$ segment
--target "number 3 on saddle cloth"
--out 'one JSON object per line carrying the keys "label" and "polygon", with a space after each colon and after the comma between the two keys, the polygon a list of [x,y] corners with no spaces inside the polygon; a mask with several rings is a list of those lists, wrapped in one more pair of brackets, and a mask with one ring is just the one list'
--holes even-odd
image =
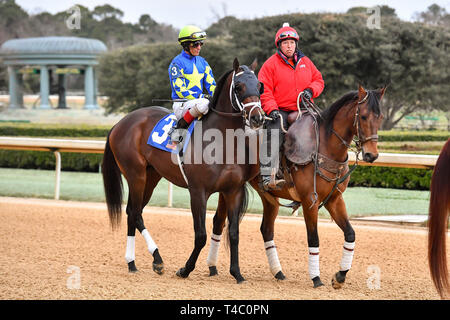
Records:
{"label": "number 3 on saddle cloth", "polygon": [[[162,150],[173,153],[178,153],[179,151],[176,144],[172,142],[169,133],[170,129],[176,125],[177,121],[173,112],[160,120],[155,126],[151,132],[147,142],[147,144]],[[197,122],[196,118],[190,125],[187,131],[186,137],[183,140],[183,154],[189,141],[194,128]]]}

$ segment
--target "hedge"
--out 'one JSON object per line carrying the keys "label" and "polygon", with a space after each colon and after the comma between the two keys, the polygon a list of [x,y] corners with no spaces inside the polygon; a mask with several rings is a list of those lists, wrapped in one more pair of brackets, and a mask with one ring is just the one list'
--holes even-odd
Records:
{"label": "hedge", "polygon": [[0,136],[20,136],[43,137],[106,137],[111,127],[109,126],[70,126],[31,124],[0,124]]}
{"label": "hedge", "polygon": [[386,141],[447,141],[450,137],[450,131],[378,131],[379,139],[380,142]]}
{"label": "hedge", "polygon": [[[0,150],[0,167],[9,168],[35,169],[54,170],[55,168],[55,157],[52,152],[40,151],[3,150]],[[103,156],[102,154],[74,153],[61,153],[61,166],[62,170],[67,171],[98,172]]]}
{"label": "hedge", "polygon": [[363,166],[358,166],[352,174],[350,181],[349,186],[374,187],[399,189],[420,190],[429,190],[430,186],[431,178],[433,170],[427,169],[403,168],[390,167]]}

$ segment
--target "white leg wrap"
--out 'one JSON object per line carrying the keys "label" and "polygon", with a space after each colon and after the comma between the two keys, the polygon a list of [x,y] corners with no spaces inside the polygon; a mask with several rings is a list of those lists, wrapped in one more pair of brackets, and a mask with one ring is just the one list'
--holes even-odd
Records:
{"label": "white leg wrap", "polygon": [[319,257],[319,247],[309,247],[309,255],[308,260],[309,274],[311,279],[316,278],[314,277],[320,276]]}
{"label": "white leg wrap", "polygon": [[344,242],[343,253],[340,266],[340,271],[345,271],[350,269],[352,264],[354,253],[355,242]]}
{"label": "white leg wrap", "polygon": [[220,243],[222,235],[217,235],[213,233],[211,236],[211,239],[209,251],[207,259],[207,265],[210,267],[215,266],[217,265],[218,257],[218,252],[220,247]]}
{"label": "white leg wrap", "polygon": [[141,233],[145,240],[147,244],[149,252],[153,255],[154,251],[158,248],[156,244],[150,235],[147,229],[144,229]]}
{"label": "white leg wrap", "polygon": [[127,242],[125,258],[127,262],[128,263],[129,263],[135,260],[135,237],[133,236],[127,236]]}
{"label": "white leg wrap", "polygon": [[281,267],[277,252],[276,247],[273,240],[271,241],[264,242],[264,245],[269,265],[271,271],[274,276],[279,272],[282,270]]}

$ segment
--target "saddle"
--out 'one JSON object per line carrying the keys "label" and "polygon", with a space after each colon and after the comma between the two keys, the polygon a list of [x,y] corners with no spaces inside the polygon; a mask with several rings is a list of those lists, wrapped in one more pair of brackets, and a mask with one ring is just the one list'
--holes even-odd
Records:
{"label": "saddle", "polygon": [[297,117],[299,112],[292,112],[288,118],[288,122],[293,121],[289,128],[289,129],[285,136],[284,147],[284,154],[289,161],[296,164],[305,165],[312,161],[316,152],[317,144],[317,139],[314,118],[309,112],[304,112],[298,120]]}

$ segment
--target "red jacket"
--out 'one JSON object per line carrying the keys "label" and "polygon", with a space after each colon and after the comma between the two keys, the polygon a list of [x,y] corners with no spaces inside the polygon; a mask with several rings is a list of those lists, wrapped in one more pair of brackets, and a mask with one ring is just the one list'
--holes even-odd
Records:
{"label": "red jacket", "polygon": [[277,52],[266,61],[259,72],[258,78],[264,85],[264,92],[261,96],[262,107],[266,114],[270,114],[272,110],[297,111],[297,97],[300,92],[308,88],[312,90],[314,98],[318,97],[322,92],[324,88],[324,82],[321,74],[310,59],[299,52],[297,58],[297,62],[294,68]]}

